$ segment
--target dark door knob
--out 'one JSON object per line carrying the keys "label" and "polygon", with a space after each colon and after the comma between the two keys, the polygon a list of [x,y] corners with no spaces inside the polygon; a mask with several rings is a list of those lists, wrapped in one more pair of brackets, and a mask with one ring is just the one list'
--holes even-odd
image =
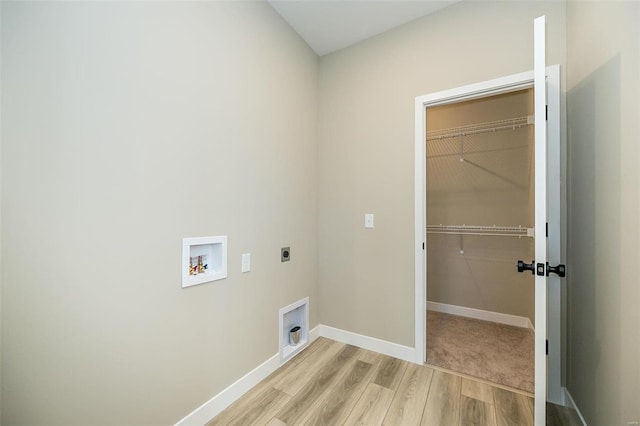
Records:
{"label": "dark door knob", "polygon": [[517,262],[517,268],[520,273],[525,271],[526,270],[530,270],[533,276],[534,273],[535,275],[535,262],[534,260],[529,264],[523,262],[525,261],[519,260]]}
{"label": "dark door knob", "polygon": [[565,277],[566,273],[566,268],[564,264],[560,264],[556,266],[550,266],[548,262],[547,261],[546,267],[547,265],[546,271],[546,275],[549,276],[549,273],[554,273],[558,275],[560,277]]}

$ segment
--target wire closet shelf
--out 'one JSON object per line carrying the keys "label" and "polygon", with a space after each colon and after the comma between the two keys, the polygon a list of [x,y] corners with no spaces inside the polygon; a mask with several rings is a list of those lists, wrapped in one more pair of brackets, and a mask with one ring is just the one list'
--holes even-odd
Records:
{"label": "wire closet shelf", "polygon": [[[432,141],[444,139],[457,138],[479,134],[504,130],[515,130],[535,123],[533,116],[520,117],[493,121],[462,126],[438,130],[427,132],[426,141]],[[534,228],[529,228],[521,226],[502,226],[492,225],[488,226],[478,225],[428,225],[426,232],[432,234],[469,235],[493,236],[530,237],[534,237]],[[463,149],[461,146],[461,160],[462,162]]]}
{"label": "wire closet shelf", "polygon": [[469,225],[441,225],[427,225],[427,234],[434,234],[467,235],[496,236],[529,237],[533,238],[534,234],[534,228],[529,228],[521,226],[513,227],[491,225],[493,226]]}
{"label": "wire closet shelf", "polygon": [[506,119],[474,124],[451,128],[436,130],[427,132],[426,137],[426,141],[430,141],[475,135],[483,133],[494,132],[504,130],[515,130],[529,125],[534,124],[534,116],[525,116],[522,117]]}

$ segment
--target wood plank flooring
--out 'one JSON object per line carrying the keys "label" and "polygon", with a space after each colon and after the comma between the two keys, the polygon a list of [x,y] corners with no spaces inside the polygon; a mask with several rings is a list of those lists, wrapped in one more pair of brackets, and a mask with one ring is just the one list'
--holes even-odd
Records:
{"label": "wood plank flooring", "polygon": [[555,405],[556,404],[547,403],[547,425],[576,426],[582,426],[583,424],[580,418],[575,410],[567,407]]}
{"label": "wood plank flooring", "polygon": [[[418,365],[320,337],[306,349],[255,387],[208,423],[208,425],[261,425],[272,426],[295,425],[360,425],[364,426],[395,425],[435,425],[439,426],[476,425],[498,426],[507,425],[533,425],[533,398],[518,392],[513,392],[487,383],[426,366]],[[549,410],[547,425],[563,425],[567,415],[564,411]]]}

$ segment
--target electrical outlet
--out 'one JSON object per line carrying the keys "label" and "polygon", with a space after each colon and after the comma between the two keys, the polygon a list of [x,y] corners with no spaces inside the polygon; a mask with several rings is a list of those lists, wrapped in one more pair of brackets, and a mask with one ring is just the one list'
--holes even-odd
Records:
{"label": "electrical outlet", "polygon": [[288,262],[290,259],[290,247],[285,247],[281,248],[281,262]]}

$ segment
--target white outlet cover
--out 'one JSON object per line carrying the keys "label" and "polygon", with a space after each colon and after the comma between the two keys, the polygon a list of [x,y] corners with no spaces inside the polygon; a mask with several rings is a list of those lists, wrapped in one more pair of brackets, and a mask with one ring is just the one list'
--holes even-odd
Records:
{"label": "white outlet cover", "polygon": [[374,228],[374,214],[365,214],[365,228]]}

